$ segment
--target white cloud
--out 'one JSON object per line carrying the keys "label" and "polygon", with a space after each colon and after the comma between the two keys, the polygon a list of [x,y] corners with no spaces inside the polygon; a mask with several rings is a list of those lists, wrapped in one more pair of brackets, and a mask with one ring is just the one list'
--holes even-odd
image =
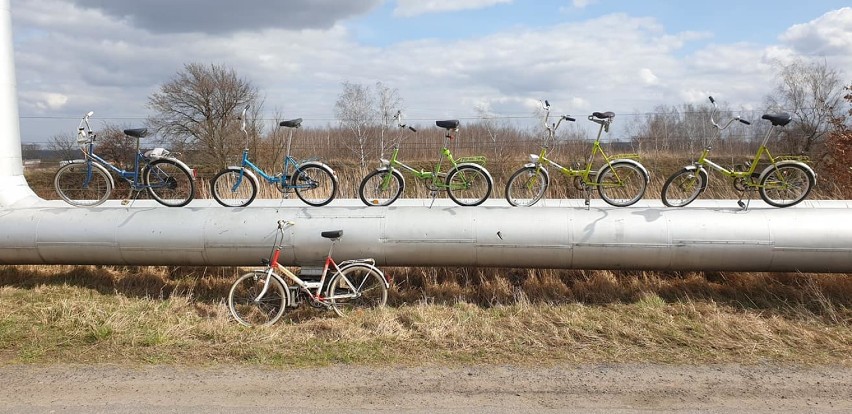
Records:
{"label": "white cloud", "polygon": [[846,7],[841,9],[829,12],[818,18],[806,23],[794,25],[780,36],[780,40],[787,44],[799,54],[813,56],[849,56],[852,52],[852,8]]}
{"label": "white cloud", "polygon": [[485,8],[500,4],[508,4],[513,2],[513,0],[397,0],[397,5],[393,12],[395,16],[410,17],[424,14],[479,9]]}

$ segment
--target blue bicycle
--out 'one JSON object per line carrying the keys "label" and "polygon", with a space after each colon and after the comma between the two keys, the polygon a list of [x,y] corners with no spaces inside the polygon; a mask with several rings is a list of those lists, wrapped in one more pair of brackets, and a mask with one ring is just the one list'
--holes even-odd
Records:
{"label": "blue bicycle", "polygon": [[140,138],[147,135],[147,128],[127,129],[123,131],[126,136],[136,138],[136,155],[134,161],[133,170],[124,170],[103,159],[94,152],[94,145],[96,137],[89,124],[89,119],[94,113],[89,111],[82,119],[78,128],[77,142],[81,148],[84,158],[65,162],[59,169],[54,178],[54,186],[59,197],[71,205],[85,207],[97,206],[107,200],[115,186],[110,170],[130,184],[130,193],[123,203],[128,205],[134,192],[146,191],[152,199],[168,207],[180,207],[189,203],[194,197],[194,173],[189,167],[163,148],[155,148],[144,153],[140,151]]}
{"label": "blue bicycle", "polygon": [[213,198],[220,204],[226,207],[246,207],[257,197],[259,182],[255,172],[282,193],[294,192],[305,203],[312,206],[322,206],[328,204],[335,197],[338,185],[337,177],[333,170],[325,164],[317,161],[298,161],[289,154],[294,130],[301,126],[302,118],[279,122],[279,126],[290,128],[287,144],[287,150],[284,160],[283,172],[271,176],[249,160],[248,133],[246,129],[246,116],[249,106],[242,111],[241,119],[241,131],[246,135],[246,146],[243,151],[241,165],[228,167],[220,172],[213,178],[211,187]]}

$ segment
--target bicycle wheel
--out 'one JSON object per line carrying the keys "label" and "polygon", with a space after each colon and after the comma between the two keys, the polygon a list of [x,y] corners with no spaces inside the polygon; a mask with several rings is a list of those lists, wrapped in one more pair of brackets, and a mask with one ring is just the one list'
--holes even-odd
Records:
{"label": "bicycle wheel", "polygon": [[143,182],[149,195],[161,204],[170,207],[180,207],[189,203],[194,198],[194,181],[191,173],[172,160],[168,159],[159,159],[152,162],[146,166],[143,172]]}
{"label": "bicycle wheel", "polygon": [[253,271],[242,276],[232,285],[228,297],[228,305],[231,315],[241,324],[247,326],[267,326],[276,322],[281,316],[286,308],[288,302],[287,289],[276,277],[269,278],[270,285],[263,297],[257,301],[257,297],[262,292],[267,279],[266,271]]}
{"label": "bicycle wheel", "polygon": [[231,168],[221,171],[216,175],[211,183],[211,192],[214,199],[223,206],[228,207],[245,207],[252,203],[258,192],[257,183],[253,180],[239,168]]}
{"label": "bicycle wheel", "polygon": [[707,174],[703,170],[687,169],[685,168],[669,177],[664,184],[661,193],[661,200],[663,204],[669,207],[682,207],[691,203],[703,192],[706,187],[708,178]]}
{"label": "bicycle wheel", "polygon": [[480,167],[475,167],[471,165],[465,165],[454,168],[448,175],[446,182],[448,195],[454,202],[461,206],[476,206],[484,202],[490,195],[493,185],[490,176]]}
{"label": "bicycle wheel", "polygon": [[766,203],[776,207],[787,207],[795,205],[805,199],[811,190],[815,183],[815,177],[805,167],[795,164],[788,164],[779,166],[770,166],[771,171],[763,174],[764,176],[760,183],[759,193],[761,197]]}
{"label": "bicycle wheel", "polygon": [[530,166],[521,168],[512,175],[507,183],[505,193],[505,197],[511,206],[531,206],[542,198],[549,184],[547,175],[539,168]]}
{"label": "bicycle wheel", "polygon": [[611,205],[618,207],[624,207],[632,205],[642,198],[646,190],[648,178],[645,172],[640,168],[634,164],[625,162],[618,162],[607,166],[602,169],[597,178],[598,191],[602,199]]}
{"label": "bicycle wheel", "polygon": [[74,206],[85,207],[97,206],[109,198],[112,190],[112,182],[107,173],[91,164],[85,163],[70,163],[61,167],[55,174],[54,181],[55,190],[61,199]]}
{"label": "bicycle wheel", "polygon": [[333,174],[326,169],[316,165],[306,165],[298,168],[292,176],[291,186],[294,187],[296,195],[305,203],[312,206],[322,206],[328,204],[335,196],[337,189],[337,181]]}
{"label": "bicycle wheel", "polygon": [[363,203],[368,206],[387,206],[393,203],[402,194],[404,187],[404,180],[398,172],[383,169],[374,171],[366,176],[361,182],[359,188],[359,196]]}
{"label": "bicycle wheel", "polygon": [[344,268],[330,279],[327,290],[326,297],[334,310],[339,316],[344,316],[359,309],[367,309],[385,306],[387,298],[387,286],[383,275],[371,267],[360,265],[354,265]]}

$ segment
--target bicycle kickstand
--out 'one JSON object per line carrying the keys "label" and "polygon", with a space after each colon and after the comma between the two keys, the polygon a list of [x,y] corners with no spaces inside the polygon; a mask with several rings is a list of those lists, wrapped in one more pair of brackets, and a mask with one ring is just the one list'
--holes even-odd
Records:
{"label": "bicycle kickstand", "polygon": [[745,202],[743,202],[742,193],[741,194],[741,195],[737,202],[738,206],[745,212],[748,208],[750,203],[751,197],[750,195],[747,197]]}
{"label": "bicycle kickstand", "polygon": [[584,186],[584,203],[586,207],[587,211],[590,210],[590,190],[588,186]]}
{"label": "bicycle kickstand", "polygon": [[[138,198],[141,192],[141,190],[135,190],[131,188],[129,192],[127,197],[120,202],[124,206],[132,206],[132,205]],[[133,195],[135,191],[136,196],[133,196]]]}
{"label": "bicycle kickstand", "polygon": [[435,190],[431,190],[430,193],[431,197],[431,201],[429,207],[430,210],[434,204],[435,200],[437,196],[437,191]]}

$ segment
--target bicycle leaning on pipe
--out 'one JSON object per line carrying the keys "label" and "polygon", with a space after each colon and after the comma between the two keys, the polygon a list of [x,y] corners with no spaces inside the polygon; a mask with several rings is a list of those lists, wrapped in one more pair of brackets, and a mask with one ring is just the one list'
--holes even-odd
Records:
{"label": "bicycle leaning on pipe", "polygon": [[148,131],[144,128],[123,130],[124,135],[136,139],[136,152],[132,170],[125,170],[109,162],[95,153],[96,134],[91,129],[89,119],[94,113],[90,111],[83,117],[78,128],[77,141],[85,158],[65,162],[57,171],[54,180],[55,189],[60,198],[74,206],[88,207],[100,205],[109,198],[115,186],[110,170],[127,182],[130,186],[130,192],[123,204],[129,203],[134,193],[138,196],[141,191],[146,191],[149,196],[164,206],[173,207],[180,207],[189,203],[194,197],[194,171],[164,148],[156,148],[142,153],[140,149],[140,139],[146,136]]}
{"label": "bicycle leaning on pipe", "polygon": [[298,307],[303,301],[316,308],[331,309],[341,317],[353,311],[385,306],[389,283],[382,271],[376,267],[374,258],[349,260],[336,263],[332,257],[333,246],[344,235],[342,230],[320,232],[322,237],[332,241],[320,275],[306,273],[304,267],[298,275],[280,264],[279,260],[285,237],[285,230],[295,224],[291,221],[279,220],[272,252],[269,259],[262,259],[265,268],[255,270],[241,276],[231,287],[228,297],[228,307],[233,317],[242,325],[251,326],[271,325],[281,317],[285,309]]}

